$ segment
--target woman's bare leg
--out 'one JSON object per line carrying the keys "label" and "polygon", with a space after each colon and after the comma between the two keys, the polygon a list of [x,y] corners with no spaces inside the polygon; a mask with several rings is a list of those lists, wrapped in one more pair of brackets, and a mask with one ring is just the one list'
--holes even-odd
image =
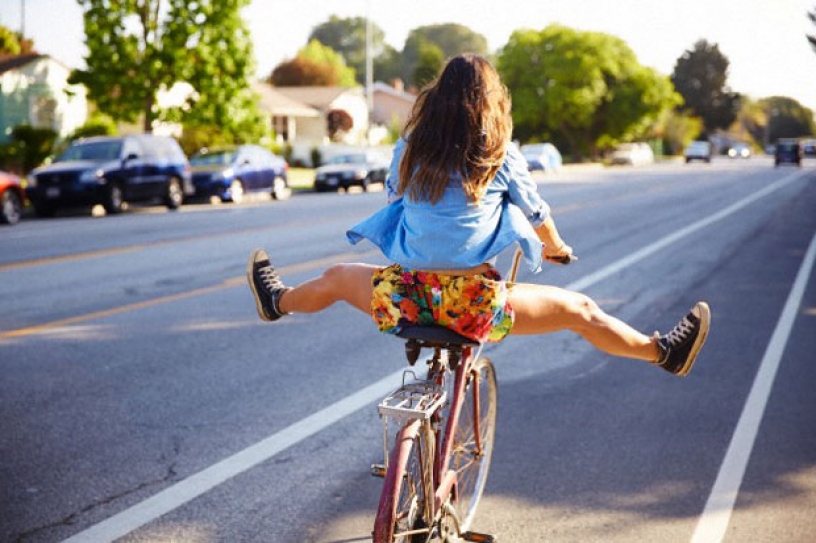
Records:
{"label": "woman's bare leg", "polygon": [[364,312],[369,313],[373,290],[371,279],[373,273],[378,267],[366,264],[339,264],[330,267],[320,276],[305,282],[282,294],[279,303],[280,309],[285,312],[312,313],[322,310],[339,301],[344,301]]}
{"label": "woman's bare leg", "polygon": [[654,339],[641,333],[622,321],[604,313],[592,299],[582,294],[550,286],[519,283],[514,285],[510,291],[509,300],[517,315],[511,334],[541,334],[564,330],[570,330],[580,335],[598,349],[613,355],[655,362],[659,356],[659,349]]}

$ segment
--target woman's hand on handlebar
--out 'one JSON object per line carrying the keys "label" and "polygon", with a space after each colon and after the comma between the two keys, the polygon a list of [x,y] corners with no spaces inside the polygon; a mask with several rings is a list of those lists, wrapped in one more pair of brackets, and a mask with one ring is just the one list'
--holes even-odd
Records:
{"label": "woman's hand on handlebar", "polygon": [[550,251],[546,245],[543,251],[543,256],[545,260],[551,263],[562,265],[566,265],[578,259],[573,254],[573,250],[571,246],[564,244],[554,250]]}

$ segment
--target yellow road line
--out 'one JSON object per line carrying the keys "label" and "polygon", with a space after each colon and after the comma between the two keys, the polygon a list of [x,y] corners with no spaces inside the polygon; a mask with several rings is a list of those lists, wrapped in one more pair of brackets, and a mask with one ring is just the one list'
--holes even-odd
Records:
{"label": "yellow road line", "polygon": [[[40,334],[58,328],[108,317],[115,315],[182,300],[244,285],[247,283],[245,275],[229,278],[218,284],[195,289],[185,292],[169,295],[99,311],[62,319],[38,325],[0,332],[0,341]],[[323,268],[336,263],[358,261],[363,258],[379,254],[379,251],[372,250],[362,253],[344,253],[283,267],[278,268],[280,275],[289,275]]]}

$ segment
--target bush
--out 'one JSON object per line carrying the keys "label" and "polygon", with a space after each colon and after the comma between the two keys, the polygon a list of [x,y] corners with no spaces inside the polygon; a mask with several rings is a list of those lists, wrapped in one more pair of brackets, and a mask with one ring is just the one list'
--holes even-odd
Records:
{"label": "bush", "polygon": [[43,128],[36,128],[29,125],[19,125],[13,128],[11,135],[12,141],[7,144],[0,146],[0,165],[6,170],[21,174],[26,174],[45,161],[53,153],[58,134],[54,130]]}

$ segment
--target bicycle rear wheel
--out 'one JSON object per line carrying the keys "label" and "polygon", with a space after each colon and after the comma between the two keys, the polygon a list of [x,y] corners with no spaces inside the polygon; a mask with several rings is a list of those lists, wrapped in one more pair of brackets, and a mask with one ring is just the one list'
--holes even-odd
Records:
{"label": "bicycle rear wheel", "polygon": [[423,475],[430,472],[432,461],[432,436],[427,436],[420,428],[420,421],[413,421],[404,426],[397,434],[382,492],[373,534],[375,543],[418,543],[427,541],[427,533],[401,536],[400,533],[427,528],[426,509],[426,482]]}
{"label": "bicycle rear wheel", "polygon": [[462,532],[468,530],[472,522],[486,483],[494,444],[497,408],[497,385],[494,367],[488,359],[482,357],[474,363],[466,385],[462,408],[459,414],[455,431],[450,463],[450,468],[457,473],[458,488],[457,499],[454,505]]}

